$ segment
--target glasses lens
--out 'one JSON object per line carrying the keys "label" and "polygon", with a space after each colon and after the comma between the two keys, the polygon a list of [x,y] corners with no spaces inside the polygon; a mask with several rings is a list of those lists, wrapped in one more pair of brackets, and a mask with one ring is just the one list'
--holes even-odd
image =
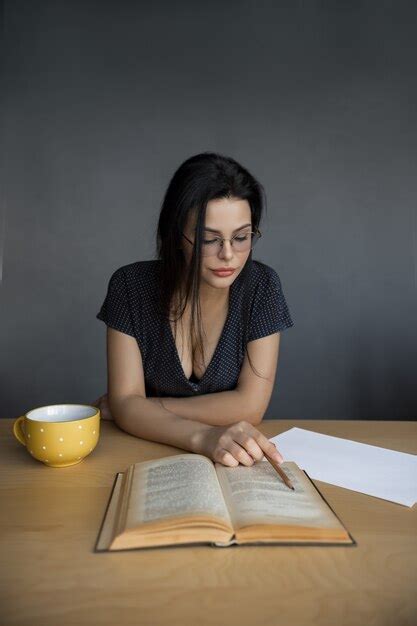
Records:
{"label": "glasses lens", "polygon": [[221,249],[221,239],[216,237],[213,238],[209,237],[207,239],[203,239],[202,245],[201,247],[203,256],[211,256],[217,254]]}
{"label": "glasses lens", "polygon": [[233,238],[233,242],[232,244],[234,249],[239,252],[243,252],[248,250],[255,245],[258,238],[255,232],[248,232],[250,233],[245,233],[241,235],[237,235]]}

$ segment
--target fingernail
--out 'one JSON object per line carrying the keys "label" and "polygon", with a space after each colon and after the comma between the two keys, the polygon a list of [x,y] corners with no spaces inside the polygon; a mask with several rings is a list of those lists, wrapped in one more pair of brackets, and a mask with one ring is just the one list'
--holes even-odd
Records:
{"label": "fingernail", "polygon": [[278,450],[276,445],[274,442],[273,446],[274,445],[276,452],[275,458],[281,463],[284,460],[282,456]]}

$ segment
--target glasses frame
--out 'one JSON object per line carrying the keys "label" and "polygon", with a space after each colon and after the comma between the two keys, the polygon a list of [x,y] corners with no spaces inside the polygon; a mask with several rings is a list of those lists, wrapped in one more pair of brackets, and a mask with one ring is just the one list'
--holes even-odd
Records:
{"label": "glasses frame", "polygon": [[[221,248],[219,249],[223,249],[224,241],[230,241],[233,250],[233,239],[234,239],[239,236],[239,233],[237,233],[231,238],[225,238],[215,235],[215,238],[221,240]],[[258,238],[256,241],[260,238],[261,238],[262,234],[260,230],[259,229],[255,227],[255,231],[250,231],[251,235],[252,233],[258,236]],[[194,246],[194,242],[189,239],[184,233],[181,233],[184,238],[190,243]],[[250,249],[253,249],[253,246],[251,245]],[[249,233],[244,233],[247,234]]]}

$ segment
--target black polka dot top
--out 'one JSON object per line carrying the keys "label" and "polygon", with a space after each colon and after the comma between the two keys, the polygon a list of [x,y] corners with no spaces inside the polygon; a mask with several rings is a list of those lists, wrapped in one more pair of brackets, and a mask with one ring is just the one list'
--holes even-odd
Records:
{"label": "black polka dot top", "polygon": [[[242,317],[243,287],[242,270],[230,286],[228,315],[215,351],[201,379],[192,376],[187,378],[182,367],[169,321],[158,314],[155,298],[157,274],[160,260],[147,260],[135,262],[121,267],[110,276],[106,297],[96,318],[103,321],[109,326],[136,338],[141,352],[147,396],[183,397],[235,389],[245,355],[245,344]],[[264,263],[249,258],[249,283],[251,287],[244,297],[250,297],[247,342],[290,328],[294,325],[286,302],[279,277],[276,271]],[[161,342],[160,325],[163,333]]]}

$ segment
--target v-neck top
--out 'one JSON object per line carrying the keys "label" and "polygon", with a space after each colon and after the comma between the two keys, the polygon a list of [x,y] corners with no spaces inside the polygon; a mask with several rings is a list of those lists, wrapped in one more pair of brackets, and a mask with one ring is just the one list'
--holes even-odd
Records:
{"label": "v-neck top", "polygon": [[[105,299],[96,317],[110,327],[136,338],[141,353],[144,373],[146,396],[184,397],[228,390],[236,387],[245,355],[244,334],[242,318],[243,286],[242,271],[229,287],[229,305],[227,317],[213,355],[202,377],[198,380],[193,374],[189,379],[185,375],[168,318],[163,321],[162,342],[160,335],[160,320],[155,299],[159,260],[145,260],[125,265],[115,270],[109,280]],[[293,327],[293,323],[278,273],[271,267],[252,258],[249,276],[250,312],[248,342]]]}

